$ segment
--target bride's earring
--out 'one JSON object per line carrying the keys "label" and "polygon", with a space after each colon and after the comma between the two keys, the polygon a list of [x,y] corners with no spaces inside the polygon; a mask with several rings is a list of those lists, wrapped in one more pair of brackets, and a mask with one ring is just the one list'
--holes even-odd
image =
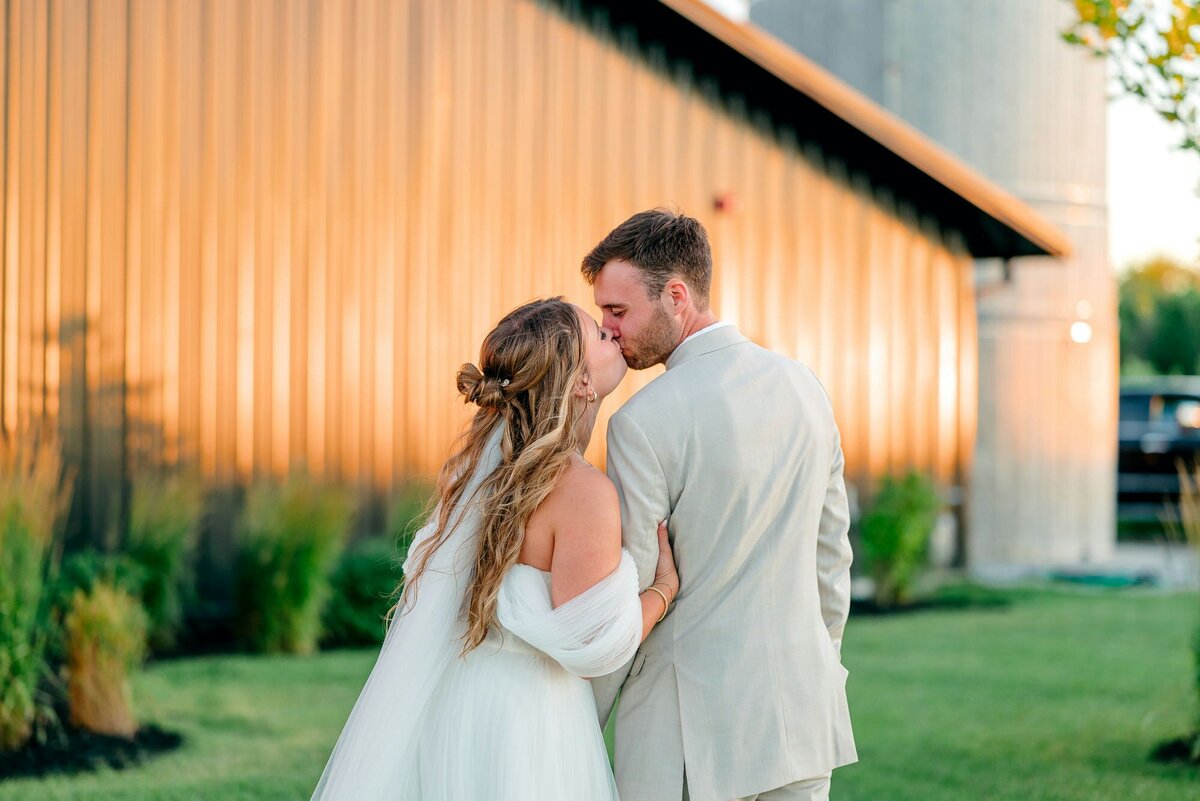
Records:
{"label": "bride's earring", "polygon": [[595,391],[589,388],[587,396],[587,400],[588,404],[593,403],[597,400],[597,395]]}

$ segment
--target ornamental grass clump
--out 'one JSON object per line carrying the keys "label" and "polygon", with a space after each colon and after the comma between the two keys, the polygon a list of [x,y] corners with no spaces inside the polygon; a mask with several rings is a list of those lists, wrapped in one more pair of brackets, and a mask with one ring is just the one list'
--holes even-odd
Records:
{"label": "ornamental grass clump", "polygon": [[321,636],[322,611],[331,593],[330,577],[346,542],[351,508],[349,496],[340,489],[318,485],[307,477],[295,476],[282,485],[258,484],[250,490],[242,525],[242,546],[238,561],[237,580],[238,623],[244,645],[254,652],[312,654]]}
{"label": "ornamental grass clump", "polygon": [[194,475],[183,473],[167,475],[143,475],[133,482],[129,526],[123,553],[139,567],[142,575],[139,596],[148,618],[150,648],[159,653],[172,649],[183,622],[185,601],[192,593],[192,565],[196,549],[203,502],[203,485]]}
{"label": "ornamental grass clump", "polygon": [[130,677],[145,657],[148,625],[147,617],[138,599],[124,590],[100,580],[88,591],[76,590],[64,621],[67,658],[66,668],[71,722],[74,726],[98,733],[132,738],[138,729],[131,698]]}
{"label": "ornamental grass clump", "polygon": [[24,745],[32,735],[37,721],[51,719],[51,703],[40,695],[39,685],[47,673],[45,654],[47,645],[48,589],[52,580],[55,535],[69,505],[73,474],[63,468],[58,438],[48,429],[34,429],[0,439],[0,635],[0,751],[13,751]]}

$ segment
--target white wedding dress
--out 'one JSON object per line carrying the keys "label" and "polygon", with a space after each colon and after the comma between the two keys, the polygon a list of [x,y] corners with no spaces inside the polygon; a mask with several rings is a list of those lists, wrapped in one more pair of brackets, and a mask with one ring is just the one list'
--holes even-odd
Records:
{"label": "white wedding dress", "polygon": [[[479,518],[477,505],[460,503],[451,516],[452,534],[435,553],[417,586],[416,596],[391,625],[375,666],[341,734],[312,798],[324,801],[554,801],[615,801],[617,794],[596,715],[592,691],[587,678],[613,672],[632,657],[640,641],[642,621],[635,565],[623,550],[617,570],[580,595],[554,609],[550,595],[550,574],[518,563],[503,578],[497,602],[498,622],[480,646],[461,657],[463,626],[462,610],[471,575]],[[468,498],[499,462],[498,431],[493,437],[463,498]],[[418,534],[417,543],[434,532],[431,524]]]}

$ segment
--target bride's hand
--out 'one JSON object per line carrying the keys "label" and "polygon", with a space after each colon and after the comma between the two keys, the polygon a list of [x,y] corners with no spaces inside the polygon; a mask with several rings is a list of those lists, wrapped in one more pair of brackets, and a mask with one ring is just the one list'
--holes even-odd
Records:
{"label": "bride's hand", "polygon": [[667,522],[663,520],[658,527],[659,555],[653,584],[667,591],[669,600],[674,600],[680,590],[680,581],[668,536]]}

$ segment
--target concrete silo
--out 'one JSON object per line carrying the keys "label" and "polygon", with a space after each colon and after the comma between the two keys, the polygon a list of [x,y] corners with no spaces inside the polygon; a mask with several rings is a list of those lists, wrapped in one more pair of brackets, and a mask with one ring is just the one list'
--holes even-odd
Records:
{"label": "concrete silo", "polygon": [[1008,264],[976,263],[979,322],[979,415],[976,453],[966,497],[967,561],[979,574],[1102,561],[1111,558],[1115,540],[1115,458],[1118,369],[1115,280],[1107,259],[1105,65],[1081,49],[1066,45],[1058,36],[1070,20],[1070,5],[1055,0],[751,0],[750,21],[794,47],[937,142],[1038,211],[1070,235],[1076,250],[1068,260],[1022,259]]}

